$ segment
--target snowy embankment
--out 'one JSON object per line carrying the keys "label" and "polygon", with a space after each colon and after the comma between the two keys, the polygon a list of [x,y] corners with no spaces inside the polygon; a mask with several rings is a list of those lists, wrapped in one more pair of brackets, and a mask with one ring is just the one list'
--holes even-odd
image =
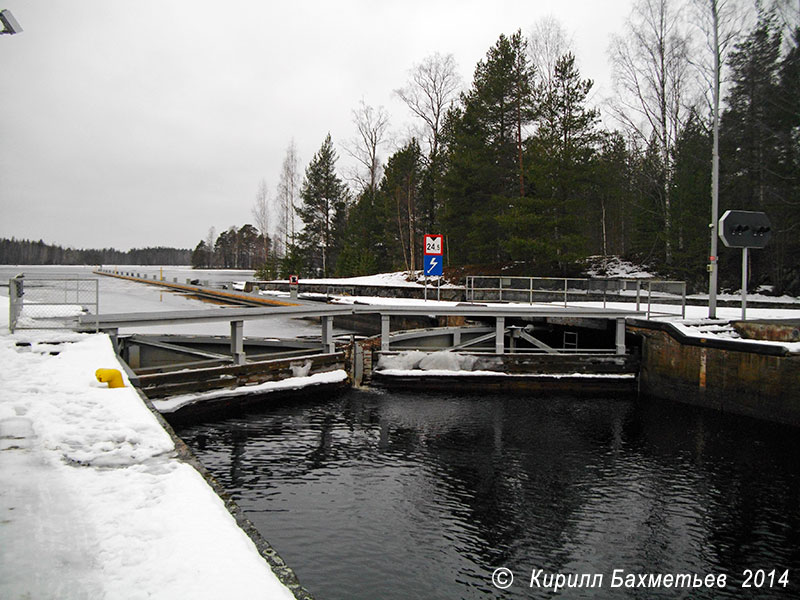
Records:
{"label": "snowy embankment", "polygon": [[[409,281],[408,276],[408,272],[404,271],[398,272],[386,273],[371,275],[340,278],[302,278],[299,282],[305,285],[353,286],[378,287],[398,287],[425,288],[423,271],[414,271],[416,280]],[[449,283],[442,282],[441,287],[443,288],[459,287]],[[288,280],[274,280],[268,283],[288,283]],[[435,290],[435,284],[428,285]]]}
{"label": "snowy embankment", "polygon": [[95,380],[95,369],[120,367],[107,336],[54,332],[7,333],[8,299],[0,296],[0,449],[0,598],[294,598],[290,591],[280,582],[208,484],[194,468],[178,458],[174,442],[132,387],[109,389]]}

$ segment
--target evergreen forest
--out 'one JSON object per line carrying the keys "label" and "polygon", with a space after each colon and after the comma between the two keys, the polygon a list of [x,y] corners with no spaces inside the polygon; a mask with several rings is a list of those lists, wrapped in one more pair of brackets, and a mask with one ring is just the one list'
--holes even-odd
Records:
{"label": "evergreen forest", "polygon": [[[406,87],[395,90],[419,123],[413,136],[388,140],[388,114],[363,103],[352,115],[360,137],[345,150],[363,168],[348,179],[338,172],[339,155],[329,134],[306,167],[302,181],[286,163],[274,203],[270,239],[265,236],[262,275],[350,276],[421,268],[423,234],[444,234],[446,275],[466,273],[574,276],[584,269],[587,257],[621,256],[688,283],[697,291],[708,287],[714,137],[718,131],[718,217],[728,209],[764,211],[772,221],[772,239],[765,249],[751,252],[751,282],[771,286],[775,293],[800,293],[800,30],[797,21],[782,19],[775,6],[758,5],[748,20],[721,10],[742,3],[696,2],[697,15],[714,8],[717,47],[722,94],[715,95],[709,68],[705,66],[712,31],[693,29],[675,14],[678,4],[669,0],[638,0],[625,34],[612,41],[610,53],[615,75],[615,95],[603,104],[592,96],[593,82],[579,71],[577,59],[552,23],[527,37],[520,31],[500,36],[475,68],[471,85],[456,84],[451,56],[434,55],[414,68]],[[719,246],[720,283],[735,290],[740,277],[741,251]],[[195,250],[196,263],[230,264],[230,259],[214,259],[207,240]],[[394,147],[384,162],[380,150]]]}

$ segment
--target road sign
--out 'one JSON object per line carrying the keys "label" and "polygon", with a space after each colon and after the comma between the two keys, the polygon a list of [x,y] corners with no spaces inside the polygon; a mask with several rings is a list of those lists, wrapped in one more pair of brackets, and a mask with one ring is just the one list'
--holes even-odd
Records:
{"label": "road sign", "polygon": [[719,220],[719,235],[726,247],[747,248],[764,248],[771,237],[771,225],[769,219],[765,213],[759,212],[736,210],[727,210]]}
{"label": "road sign", "polygon": [[742,248],[742,276],[741,299],[742,320],[746,319],[748,273],[748,252],[750,248],[760,249],[765,247],[771,236],[771,224],[766,214],[761,212],[734,210],[727,210],[719,220],[719,236],[727,247]]}
{"label": "road sign", "polygon": [[441,255],[427,254],[424,257],[424,275],[427,277],[441,277],[443,274],[443,260]]}
{"label": "road sign", "polygon": [[439,235],[425,234],[424,239],[424,255],[432,255],[441,256],[443,253],[443,236]]}

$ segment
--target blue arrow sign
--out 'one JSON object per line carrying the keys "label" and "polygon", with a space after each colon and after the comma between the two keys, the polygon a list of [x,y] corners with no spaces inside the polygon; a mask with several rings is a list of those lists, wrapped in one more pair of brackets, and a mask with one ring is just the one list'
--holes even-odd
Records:
{"label": "blue arrow sign", "polygon": [[440,255],[424,255],[424,274],[428,277],[439,277],[443,275],[443,257]]}

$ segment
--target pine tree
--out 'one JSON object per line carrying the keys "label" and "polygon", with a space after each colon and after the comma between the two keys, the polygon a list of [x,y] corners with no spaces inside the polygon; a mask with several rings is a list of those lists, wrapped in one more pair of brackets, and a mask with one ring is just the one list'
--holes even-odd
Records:
{"label": "pine tree", "polygon": [[303,222],[304,226],[299,238],[299,247],[308,257],[311,267],[321,273],[323,277],[334,272],[335,262],[341,247],[345,223],[348,196],[346,187],[336,173],[335,168],[337,156],[332,143],[330,134],[328,134],[320,149],[315,155],[306,169],[300,195],[302,200],[298,213]]}
{"label": "pine tree", "polygon": [[535,212],[538,225],[535,229],[524,229],[518,216],[500,218],[511,231],[511,237],[506,246],[509,250],[520,245],[519,239],[539,238],[537,248],[544,253],[539,259],[550,258],[563,271],[566,266],[586,254],[586,243],[591,231],[590,223],[584,218],[594,198],[593,183],[596,173],[596,154],[601,138],[598,128],[599,115],[597,110],[587,107],[587,97],[593,85],[592,80],[582,80],[572,53],[567,53],[556,62],[553,80],[539,106],[539,128],[529,143],[528,157],[533,200],[528,203],[527,210]]}
{"label": "pine tree", "polygon": [[461,97],[460,106],[450,111],[447,116],[444,131],[446,150],[443,162],[444,172],[441,182],[440,198],[443,204],[443,221],[453,262],[460,263],[501,258],[501,233],[494,215],[508,213],[512,204],[506,199],[517,197],[524,191],[525,168],[522,162],[523,130],[532,119],[535,111],[533,88],[534,70],[529,61],[526,42],[519,31],[510,37],[502,35],[475,69],[473,84],[469,92]]}
{"label": "pine tree", "polygon": [[395,268],[403,268],[407,270],[422,268],[422,243],[424,232],[419,217],[418,207],[424,175],[423,171],[421,150],[416,140],[412,139],[408,144],[393,154],[387,163],[380,189],[388,256]]}
{"label": "pine tree", "polygon": [[[762,10],[753,29],[730,55],[731,85],[727,99],[728,107],[721,120],[721,160],[722,180],[719,209],[740,209],[766,212],[773,224],[773,238],[765,249],[751,254],[754,285],[770,274],[770,282],[781,292],[788,286],[800,285],[800,281],[793,284],[787,278],[792,264],[790,251],[798,248],[798,230],[800,223],[797,212],[797,96],[797,52],[790,51],[781,62],[781,32],[773,13]],[[738,267],[737,252],[722,249],[721,275],[734,285],[737,280]],[[791,183],[793,177],[795,182],[794,192]],[[794,63],[794,75],[790,74]]]}

